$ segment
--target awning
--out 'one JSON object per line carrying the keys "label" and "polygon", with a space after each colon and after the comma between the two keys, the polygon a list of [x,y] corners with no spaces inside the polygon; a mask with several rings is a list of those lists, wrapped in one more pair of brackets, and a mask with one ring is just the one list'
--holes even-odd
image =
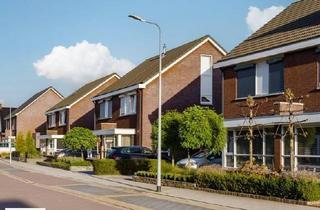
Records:
{"label": "awning", "polygon": [[124,128],[112,128],[114,129],[110,129],[94,130],[93,133],[94,135],[99,136],[117,135],[134,135],[136,133],[135,130],[136,129]]}

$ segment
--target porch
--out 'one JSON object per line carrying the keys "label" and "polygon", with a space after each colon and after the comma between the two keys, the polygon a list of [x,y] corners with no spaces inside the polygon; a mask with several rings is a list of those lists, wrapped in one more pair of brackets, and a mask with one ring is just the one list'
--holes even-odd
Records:
{"label": "porch", "polygon": [[44,154],[49,155],[53,155],[58,151],[64,149],[61,141],[64,137],[64,135],[60,135],[57,134],[53,135],[40,135],[39,138],[39,148],[41,153]]}

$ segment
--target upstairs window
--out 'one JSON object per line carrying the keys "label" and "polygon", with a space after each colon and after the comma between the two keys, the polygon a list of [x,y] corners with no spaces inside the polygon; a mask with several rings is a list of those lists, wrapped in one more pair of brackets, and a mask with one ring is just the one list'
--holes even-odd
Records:
{"label": "upstairs window", "polygon": [[253,96],[260,96],[284,92],[284,66],[282,60],[275,60],[277,61],[266,62],[266,61],[258,63],[257,64],[244,67],[237,70],[237,97],[240,98],[246,97],[250,95]]}
{"label": "upstairs window", "polygon": [[59,126],[63,126],[66,125],[66,110],[62,110],[64,111],[60,111],[59,114]]}
{"label": "upstairs window", "polygon": [[53,114],[49,114],[48,116],[49,120],[48,124],[49,128],[55,127],[56,125],[56,116],[54,112]]}
{"label": "upstairs window", "polygon": [[136,94],[130,94],[126,95],[120,96],[120,116],[135,114],[136,112]]}
{"label": "upstairs window", "polygon": [[213,78],[212,67],[212,56],[208,55],[201,55],[200,64],[200,77],[201,75],[200,82],[201,87],[200,90],[200,103],[203,104],[212,104],[213,97],[212,96],[212,82]]}
{"label": "upstairs window", "polygon": [[319,53],[320,50],[315,51],[318,53],[317,56],[317,88],[320,89],[320,54],[319,56],[320,51]]}
{"label": "upstairs window", "polygon": [[255,66],[251,66],[253,67],[248,67],[237,71],[237,97],[239,98],[246,97],[249,95],[254,96],[255,94]]}
{"label": "upstairs window", "polygon": [[112,101],[110,100],[106,100],[102,102],[99,105],[99,118],[101,119],[112,118]]}

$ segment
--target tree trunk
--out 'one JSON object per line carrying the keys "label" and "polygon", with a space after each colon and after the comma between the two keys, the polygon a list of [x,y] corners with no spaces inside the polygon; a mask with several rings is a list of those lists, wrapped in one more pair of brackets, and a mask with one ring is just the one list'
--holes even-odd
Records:
{"label": "tree trunk", "polygon": [[190,153],[189,149],[187,150],[188,156],[187,168],[191,168],[189,167],[190,165]]}
{"label": "tree trunk", "polygon": [[82,148],[81,151],[81,158],[84,159],[84,156]]}
{"label": "tree trunk", "polygon": [[249,137],[249,164],[251,168],[253,165],[253,141],[252,137]]}
{"label": "tree trunk", "polygon": [[172,150],[171,155],[172,166],[174,167],[175,165],[175,154],[174,150]]}
{"label": "tree trunk", "polygon": [[294,153],[295,155],[294,134],[294,130],[293,125],[289,125],[289,129],[290,143],[290,170],[292,174],[294,173],[295,169],[295,158]]}

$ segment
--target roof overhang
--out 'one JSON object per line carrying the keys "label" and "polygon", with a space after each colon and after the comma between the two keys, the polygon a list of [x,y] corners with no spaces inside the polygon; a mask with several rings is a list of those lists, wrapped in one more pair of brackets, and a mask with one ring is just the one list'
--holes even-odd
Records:
{"label": "roof overhang", "polygon": [[65,106],[60,108],[59,108],[45,112],[46,115],[51,114],[55,112],[61,111],[64,110],[69,109],[72,107],[70,106]]}
{"label": "roof overhang", "polygon": [[138,84],[131,86],[121,89],[110,92],[105,94],[99,95],[93,98],[92,97],[92,101],[100,100],[103,99],[111,97],[115,95],[117,95],[132,91],[138,89],[144,89],[145,87],[145,85],[143,84]]}
{"label": "roof overhang", "polygon": [[[288,120],[288,116],[273,115],[275,116],[270,116],[256,117],[255,119],[255,123],[261,125],[270,126],[282,124],[288,124],[286,123]],[[316,112],[312,113],[306,113],[299,115],[295,116],[295,120],[297,121],[301,121],[308,120],[302,123],[305,124],[311,124],[320,123],[320,112]],[[225,119],[224,122],[224,126],[227,128],[236,128],[249,126],[247,120],[244,124],[244,119],[242,118],[237,118],[235,119]]]}
{"label": "roof overhang", "polygon": [[112,128],[114,129],[109,129],[95,130],[94,129],[93,134],[97,136],[110,135],[134,135],[136,133],[135,130],[136,129],[126,128]]}
{"label": "roof overhang", "polygon": [[227,60],[218,62],[219,63],[214,64],[214,68],[220,68],[234,65],[247,62],[277,55],[285,53],[299,50],[311,47],[318,46],[320,43],[320,37],[312,39],[311,39],[304,41],[299,42],[283,46],[267,50],[247,55]]}
{"label": "roof overhang", "polygon": [[60,139],[64,138],[64,135],[41,135],[40,134],[39,139]]}

